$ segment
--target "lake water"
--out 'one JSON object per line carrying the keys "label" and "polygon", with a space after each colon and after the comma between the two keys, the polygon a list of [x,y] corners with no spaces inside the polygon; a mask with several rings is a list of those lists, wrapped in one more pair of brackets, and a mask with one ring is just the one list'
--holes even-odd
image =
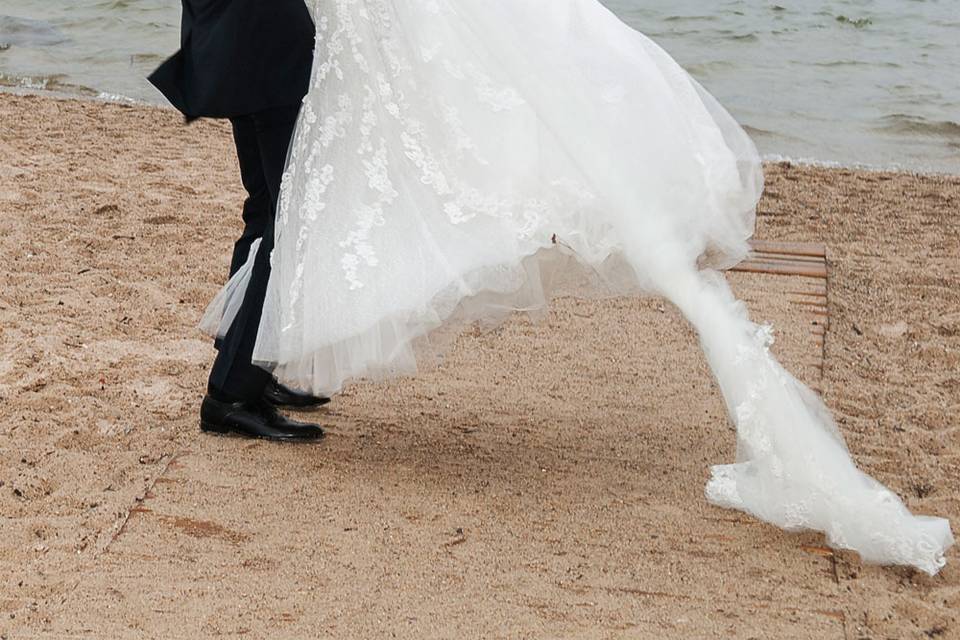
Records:
{"label": "lake water", "polygon": [[[748,129],[765,155],[840,164],[891,167],[960,174],[960,0],[603,0],[626,21],[659,42],[730,109]],[[3,0],[0,4],[0,86],[12,90],[54,91],[104,99],[161,102],[161,98],[143,78],[177,47],[180,4],[175,0]]]}

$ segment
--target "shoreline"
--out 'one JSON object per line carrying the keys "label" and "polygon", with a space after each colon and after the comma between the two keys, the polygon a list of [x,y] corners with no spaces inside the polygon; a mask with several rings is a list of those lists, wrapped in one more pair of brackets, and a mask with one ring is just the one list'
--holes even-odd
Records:
{"label": "shoreline", "polygon": [[920,177],[939,177],[958,178],[960,174],[934,168],[912,168],[899,165],[879,165],[857,162],[851,163],[803,157],[794,157],[771,153],[761,155],[764,166],[771,165],[792,165],[804,167],[833,170],[844,170],[868,173],[883,173],[908,175]]}
{"label": "shoreline", "polygon": [[[926,176],[960,177],[960,172],[952,172],[931,167],[919,167],[915,168],[899,165],[882,165],[860,162],[847,163],[833,160],[804,157],[795,157],[779,153],[771,152],[761,154],[764,165],[788,163],[794,165],[830,169],[842,169],[878,173],[900,173],[909,175]],[[21,87],[2,85],[0,89],[0,95],[6,94],[22,96],[34,96],[45,99],[63,100],[145,108],[152,108],[177,112],[174,108],[165,104],[145,101],[118,94],[103,92],[96,96],[79,95],[68,92],[32,87]]]}

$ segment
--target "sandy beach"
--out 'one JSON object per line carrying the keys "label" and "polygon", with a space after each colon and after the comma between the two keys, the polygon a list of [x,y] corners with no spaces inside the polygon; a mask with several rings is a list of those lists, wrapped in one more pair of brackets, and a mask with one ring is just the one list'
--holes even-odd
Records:
{"label": "sandy beach", "polygon": [[[0,638],[597,638],[960,639],[960,554],[951,549],[947,567],[933,579],[912,569],[863,565],[855,554],[826,549],[821,534],[788,534],[736,512],[711,507],[702,495],[710,466],[734,459],[734,433],[693,333],[676,310],[657,299],[559,300],[541,323],[518,318],[494,332],[465,332],[440,366],[386,385],[357,384],[313,417],[330,428],[325,443],[300,447],[200,435],[196,414],[214,351],[195,324],[225,278],[243,197],[228,124],[204,120],[188,127],[169,109],[0,94]],[[823,393],[859,465],[898,493],[914,512],[945,517],[960,526],[960,178],[773,164],[758,219],[757,238],[824,243],[828,248],[830,329],[819,339],[795,299],[817,284],[808,278],[736,273],[729,276],[755,318],[775,325],[777,353],[790,370]]]}

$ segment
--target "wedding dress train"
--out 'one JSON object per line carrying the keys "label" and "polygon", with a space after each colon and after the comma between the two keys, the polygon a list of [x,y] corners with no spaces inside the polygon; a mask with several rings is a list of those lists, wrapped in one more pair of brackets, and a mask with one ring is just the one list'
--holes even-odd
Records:
{"label": "wedding dress train", "polygon": [[[497,323],[513,310],[541,310],[557,291],[661,295],[676,304],[697,331],[737,429],[737,463],[715,466],[705,494],[712,503],[748,512],[785,529],[823,530],[832,546],[856,550],[867,561],[914,566],[936,574],[953,539],[947,520],[913,516],[895,494],[856,468],[825,405],[771,357],[769,329],[753,324],[718,270],[744,258],[762,185],[761,163],[753,144],[728,113],[659,47],[620,21],[595,0],[318,0],[314,6],[317,40],[311,89],[303,105],[281,190],[272,273],[254,359],[288,382],[317,393],[334,394],[348,380],[382,378],[416,371],[418,344],[464,322]],[[230,299],[243,294],[243,270],[210,307],[204,324],[211,333],[230,325]]]}

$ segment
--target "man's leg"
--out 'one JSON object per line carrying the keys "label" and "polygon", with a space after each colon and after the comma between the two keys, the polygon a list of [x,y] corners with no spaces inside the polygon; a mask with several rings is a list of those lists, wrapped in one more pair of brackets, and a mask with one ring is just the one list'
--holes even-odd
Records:
{"label": "man's leg", "polygon": [[267,222],[263,229],[263,239],[255,260],[243,302],[231,327],[222,342],[210,376],[209,385],[211,394],[222,399],[250,401],[259,401],[271,376],[268,372],[252,364],[252,354],[256,341],[263,304],[270,273],[270,254],[273,249],[273,224],[280,185],[288,148],[291,140],[299,109],[297,105],[268,110],[250,116],[256,137],[263,175],[270,199],[270,211]]}
{"label": "man's leg", "polygon": [[231,119],[232,129],[238,157],[242,181],[248,196],[245,201],[242,214],[244,225],[243,233],[235,244],[230,270],[232,277],[248,259],[250,247],[255,240],[262,237],[272,215],[272,201],[264,172],[255,121],[251,115]]}
{"label": "man's leg", "polygon": [[[275,440],[312,441],[324,436],[322,427],[287,419],[274,408],[264,390],[278,387],[268,372],[252,364],[252,353],[256,342],[270,270],[270,255],[273,249],[275,212],[281,178],[299,107],[271,109],[252,116],[240,124],[237,145],[247,189],[253,197],[258,188],[255,158],[259,158],[259,170],[269,197],[268,215],[261,230],[256,227],[259,216],[244,217],[248,225],[236,251],[244,253],[242,243],[252,242],[246,231],[262,233],[262,241],[253,264],[250,280],[237,316],[220,345],[210,376],[208,391],[200,409],[200,425],[203,432],[232,433]],[[247,259],[243,254],[241,263]]]}

